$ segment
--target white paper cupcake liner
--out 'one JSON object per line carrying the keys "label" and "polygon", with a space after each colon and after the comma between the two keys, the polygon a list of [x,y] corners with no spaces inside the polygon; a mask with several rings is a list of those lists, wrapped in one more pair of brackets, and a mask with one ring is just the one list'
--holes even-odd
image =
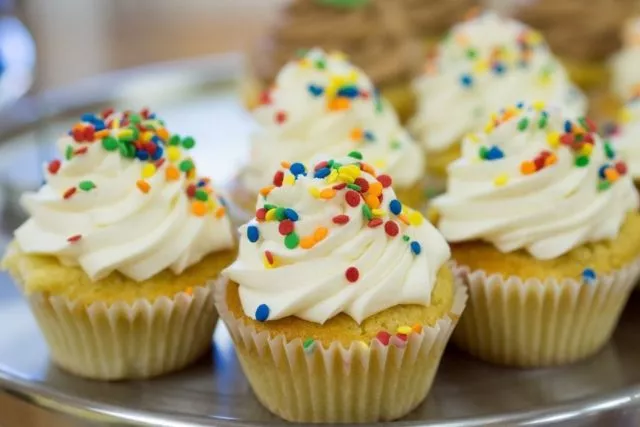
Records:
{"label": "white paper cupcake liner", "polygon": [[466,266],[453,266],[454,272],[468,288],[469,296],[468,305],[452,338],[455,344],[478,358],[494,363],[522,367],[536,367],[567,364],[589,356],[600,350],[610,338],[640,272],[640,258],[618,271],[598,277],[589,283],[567,278],[561,281],[554,279],[524,279],[513,276],[506,278],[496,274],[490,275],[481,270],[472,271]]}
{"label": "white paper cupcake liner", "polygon": [[197,359],[209,348],[217,318],[213,302],[213,291],[209,285],[194,288],[191,295],[181,291],[172,298],[161,297],[152,302],[140,298],[131,304],[121,302],[108,305],[99,301],[86,306],[63,297],[52,296],[36,293],[27,297],[32,310],[49,347],[52,360],[62,368],[74,374],[91,379],[114,380],[149,378],[181,369]]}
{"label": "white paper cupcake liner", "polygon": [[424,327],[421,333],[410,333],[406,342],[393,336],[387,346],[374,339],[369,346],[361,342],[353,342],[347,349],[337,341],[325,348],[316,342],[305,346],[300,338],[287,342],[283,335],[270,338],[267,332],[260,333],[233,316],[226,306],[227,282],[223,279],[216,282],[215,304],[233,339],[240,362],[258,400],[273,413],[289,421],[335,423],[372,422],[397,419],[411,411],[423,401],[432,384],[441,356],[466,302],[467,296],[463,286],[457,286],[451,312],[432,327]]}

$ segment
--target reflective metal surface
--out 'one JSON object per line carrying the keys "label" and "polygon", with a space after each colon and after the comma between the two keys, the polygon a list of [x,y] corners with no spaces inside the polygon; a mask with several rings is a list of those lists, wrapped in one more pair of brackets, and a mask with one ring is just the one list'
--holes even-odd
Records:
{"label": "reflective metal surface", "polygon": [[[238,425],[279,425],[281,421],[268,413],[254,398],[237,362],[229,337],[221,324],[217,329],[212,352],[197,365],[180,373],[149,381],[112,383],[91,382],[68,375],[49,363],[45,344],[28,309],[6,275],[0,277],[0,390],[48,410],[70,414],[91,425],[122,424],[163,426]],[[0,118],[0,182],[9,195],[2,218],[3,233],[0,247],[6,243],[12,229],[23,219],[15,204],[15,194],[22,188],[36,188],[40,182],[40,163],[51,154],[51,144],[57,135],[73,122],[78,108],[90,110],[105,104],[139,107],[141,100],[150,105],[180,133],[194,135],[199,142],[197,155],[205,171],[221,184],[229,178],[246,153],[251,124],[240,106],[231,77],[240,69],[237,58],[205,60],[112,76],[107,90],[105,81],[89,83],[76,89],[26,101],[21,105],[26,115],[16,109],[12,122]],[[636,406],[640,405],[640,343],[640,295],[634,295],[610,344],[597,356],[569,367],[526,371],[495,367],[475,360],[453,349],[447,351],[433,389],[426,402],[396,425],[486,426],[491,425],[611,425],[628,426],[640,424]]]}

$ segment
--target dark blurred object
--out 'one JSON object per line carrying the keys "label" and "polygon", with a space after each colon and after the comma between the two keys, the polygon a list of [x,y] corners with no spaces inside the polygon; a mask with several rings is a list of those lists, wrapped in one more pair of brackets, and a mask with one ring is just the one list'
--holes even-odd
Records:
{"label": "dark blurred object", "polygon": [[460,21],[471,11],[479,5],[479,0],[399,0],[405,9],[412,26],[412,29],[418,37],[429,39],[426,41],[432,41],[439,38],[447,32],[452,26]]}
{"label": "dark blurred object", "polygon": [[31,87],[36,59],[34,42],[29,32],[19,19],[13,15],[13,2],[9,0],[0,0],[0,108],[4,107],[24,95]]}

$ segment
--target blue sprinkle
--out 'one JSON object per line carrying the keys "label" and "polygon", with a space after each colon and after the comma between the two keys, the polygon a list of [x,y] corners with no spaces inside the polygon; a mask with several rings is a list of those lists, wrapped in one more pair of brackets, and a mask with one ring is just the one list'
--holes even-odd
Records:
{"label": "blue sprinkle", "polygon": [[494,72],[494,73],[499,75],[504,73],[506,69],[506,68],[503,63],[497,62],[499,63],[495,63],[492,68]]}
{"label": "blue sprinkle", "polygon": [[516,105],[516,106],[518,109],[522,109],[524,107],[524,103],[521,101],[522,102],[518,102]]}
{"label": "blue sprinkle", "polygon": [[395,215],[399,215],[402,211],[402,205],[400,201],[396,199],[393,199],[389,204],[389,208],[391,212]]}
{"label": "blue sprinkle", "polygon": [[290,208],[285,208],[284,215],[290,220],[295,222],[296,221],[299,219],[299,216],[296,211]]}
{"label": "blue sprinkle", "polygon": [[308,89],[309,92],[315,97],[321,96],[324,92],[324,88],[320,86],[313,84],[309,84]]}
{"label": "blue sprinkle", "polygon": [[219,196],[218,199],[220,203],[223,207],[227,207],[227,202],[225,198],[221,196]]}
{"label": "blue sprinkle", "polygon": [[365,139],[369,141],[374,141],[375,139],[375,138],[374,134],[370,131],[364,131],[364,133],[363,134]]}
{"label": "blue sprinkle", "polygon": [[252,225],[251,225],[247,227],[247,237],[250,242],[254,243],[258,241],[260,235],[259,230],[256,226]]}
{"label": "blue sprinkle", "polygon": [[487,151],[485,159],[488,160],[495,160],[500,159],[504,157],[504,154],[502,150],[498,147],[494,145]]}
{"label": "blue sprinkle", "polygon": [[330,175],[331,170],[329,168],[325,167],[326,168],[322,168],[315,171],[314,177],[317,178],[324,178]]}
{"label": "blue sprinkle", "polygon": [[157,146],[156,150],[153,156],[152,157],[153,160],[158,160],[163,156],[164,150],[161,146]]}
{"label": "blue sprinkle", "polygon": [[290,172],[296,177],[299,175],[306,175],[306,169],[304,165],[301,163],[297,162],[290,165]]}
{"label": "blue sprinkle", "polygon": [[158,144],[162,143],[162,139],[157,135],[154,134],[152,138],[150,139],[157,144]]}
{"label": "blue sprinkle", "polygon": [[472,76],[468,74],[463,74],[465,75],[462,75],[460,80],[462,85],[465,87],[471,87],[473,84],[473,78]]}
{"label": "blue sprinkle", "polygon": [[412,241],[410,244],[411,250],[413,253],[413,254],[418,255],[421,253],[421,245],[416,241]]}
{"label": "blue sprinkle", "polygon": [[606,178],[605,171],[611,166],[608,164],[604,164],[599,168],[598,173],[600,177],[600,178],[604,179]]}
{"label": "blue sprinkle", "polygon": [[583,280],[587,283],[593,283],[596,279],[596,272],[591,268],[585,268],[582,273]]}
{"label": "blue sprinkle", "polygon": [[86,113],[81,115],[81,121],[92,123],[99,120],[94,114],[90,113]]}
{"label": "blue sprinkle", "polygon": [[99,120],[93,123],[93,124],[95,131],[100,131],[106,129],[106,126],[104,122],[105,121]]}
{"label": "blue sprinkle", "polygon": [[149,158],[149,153],[146,151],[141,150],[137,150],[136,152],[136,156],[139,160],[144,161],[148,160]]}
{"label": "blue sprinkle", "polygon": [[156,114],[154,113],[152,113],[148,115],[148,119],[154,119],[156,118]]}
{"label": "blue sprinkle", "polygon": [[257,307],[255,314],[256,320],[263,322],[267,320],[269,316],[270,312],[269,308],[266,304],[262,304]]}
{"label": "blue sprinkle", "polygon": [[340,97],[352,98],[356,98],[359,94],[359,89],[355,86],[346,86],[338,90],[337,95]]}
{"label": "blue sprinkle", "polygon": [[571,121],[567,120],[566,120],[564,124],[564,129],[565,133],[570,133],[572,130],[572,125]]}

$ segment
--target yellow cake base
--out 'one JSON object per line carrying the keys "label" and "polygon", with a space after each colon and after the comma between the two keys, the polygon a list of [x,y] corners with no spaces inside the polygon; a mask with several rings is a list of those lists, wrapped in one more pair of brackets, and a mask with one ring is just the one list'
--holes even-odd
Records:
{"label": "yellow cake base", "polygon": [[447,167],[461,156],[461,144],[457,142],[445,150],[436,152],[430,151],[426,153],[426,171],[429,176],[440,179],[446,179],[447,175]]}
{"label": "yellow cake base", "polygon": [[584,90],[591,90],[595,88],[607,87],[610,80],[610,72],[605,62],[591,62],[577,61],[566,58],[560,60],[567,70],[567,71],[571,80]]}

